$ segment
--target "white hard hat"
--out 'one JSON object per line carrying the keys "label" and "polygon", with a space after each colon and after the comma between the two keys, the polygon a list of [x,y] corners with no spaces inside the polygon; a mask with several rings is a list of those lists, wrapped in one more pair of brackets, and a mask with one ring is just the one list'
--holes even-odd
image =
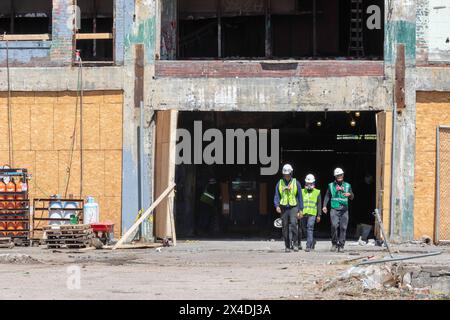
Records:
{"label": "white hard hat", "polygon": [[334,176],[343,175],[344,173],[344,171],[340,168],[336,168],[334,171]]}
{"label": "white hard hat", "polygon": [[313,183],[315,182],[315,178],[314,175],[310,174],[308,174],[305,179],[305,183]]}
{"label": "white hard hat", "polygon": [[291,174],[293,171],[293,169],[291,165],[289,164],[285,164],[282,169],[282,174]]}

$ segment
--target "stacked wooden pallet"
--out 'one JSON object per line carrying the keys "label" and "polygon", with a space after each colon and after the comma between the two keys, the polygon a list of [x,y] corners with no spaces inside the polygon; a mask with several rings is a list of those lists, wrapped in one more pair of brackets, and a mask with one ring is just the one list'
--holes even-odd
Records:
{"label": "stacked wooden pallet", "polygon": [[77,225],[61,225],[57,227],[53,226],[44,227],[45,237],[45,243],[49,249],[64,248],[64,247],[69,249],[84,248],[88,247],[92,245],[92,240],[95,236],[92,229],[90,225],[81,224]]}

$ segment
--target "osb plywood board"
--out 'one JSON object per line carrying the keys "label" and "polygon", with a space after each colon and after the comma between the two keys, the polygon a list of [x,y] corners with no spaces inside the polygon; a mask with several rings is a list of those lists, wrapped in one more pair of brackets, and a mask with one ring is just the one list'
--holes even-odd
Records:
{"label": "osb plywood board", "polygon": [[72,148],[74,128],[76,125],[75,132],[75,149],[79,149],[80,141],[80,108],[77,109],[75,105],[71,104],[59,104],[54,106],[54,146],[55,150],[69,150]]}
{"label": "osb plywood board", "polygon": [[68,151],[58,151],[58,178],[59,194],[68,196],[72,193],[75,197],[79,197],[80,193],[80,150],[74,150],[74,152]]}
{"label": "osb plywood board", "polygon": [[58,151],[36,151],[35,158],[36,156],[36,172],[34,178],[37,189],[36,190],[36,194],[41,197],[47,197],[50,195],[58,193]]}
{"label": "osb plywood board", "polygon": [[30,135],[31,128],[30,119],[30,104],[15,104],[11,106],[13,133],[13,150],[31,150]]}
{"label": "osb plywood board", "polygon": [[30,106],[31,122],[31,150],[54,150],[53,146],[54,118],[54,111],[53,104],[48,104],[38,103]]}
{"label": "osb plywood board", "polygon": [[58,93],[56,92],[35,92],[35,103],[40,104],[56,104],[58,101]]}
{"label": "osb plywood board", "polygon": [[8,151],[0,151],[0,165],[2,166],[9,163],[9,155]]}
{"label": "osb plywood board", "polygon": [[[158,111],[156,119],[156,142],[155,181],[155,199],[172,183],[174,182],[176,133],[178,113],[172,109],[167,111]],[[155,222],[155,233],[156,237],[161,238],[172,236],[171,227],[171,215],[173,215],[171,209],[173,206],[167,197],[156,209]]]}
{"label": "osb plywood board", "polygon": [[8,139],[8,120],[7,122],[8,116],[8,109],[6,105],[2,105],[0,103],[0,151],[2,151],[9,150]]}
{"label": "osb plywood board", "polygon": [[[28,168],[33,177],[29,187],[32,196],[47,197],[56,193],[64,195],[68,179],[68,170],[72,145],[72,137],[75,123],[76,129],[75,143],[67,195],[72,194],[78,197],[80,190],[80,152],[79,148],[80,136],[80,106],[75,115],[77,96],[75,92],[47,92],[31,93],[15,92],[12,99],[14,154],[17,166]],[[116,232],[120,231],[121,216],[122,152],[122,109],[123,99],[121,91],[100,91],[98,92],[85,92],[84,109],[84,174],[83,178],[84,186],[83,196],[108,197],[114,205],[107,215],[111,215],[118,226]],[[0,161],[2,165],[8,163],[8,154],[7,135],[3,134],[0,138],[0,146],[6,148],[0,154]],[[6,119],[6,97],[4,93],[0,93],[0,118]],[[0,121],[0,132],[7,132],[7,121]],[[103,142],[100,144],[100,123],[102,119]],[[101,117],[100,109],[105,113],[105,117]],[[105,179],[106,171],[110,179]]]}
{"label": "osb plywood board", "polygon": [[122,105],[123,103],[123,93],[120,91],[105,91],[103,96],[105,105],[106,104],[118,104]]}
{"label": "osb plywood board", "polygon": [[105,159],[104,164],[105,180],[104,191],[104,195],[109,197],[114,196],[121,196],[122,190],[122,155],[122,151],[118,150],[106,150],[104,154]]}
{"label": "osb plywood board", "polygon": [[122,141],[123,120],[122,111],[122,104],[101,104],[100,107],[100,149],[117,149],[122,145],[117,143],[118,141]]}
{"label": "osb plywood board", "polygon": [[433,238],[434,232],[435,206],[436,159],[436,128],[440,125],[450,125],[450,93],[430,92],[420,92],[417,94],[416,117],[416,149],[415,172],[414,215],[414,237],[419,238],[425,234]]}
{"label": "osb plywood board", "polygon": [[83,195],[90,196],[99,197],[104,194],[104,185],[105,181],[104,166],[104,151],[91,150],[87,150],[83,152]]}
{"label": "osb plywood board", "polygon": [[83,106],[83,135],[82,139],[83,145],[83,149],[87,149],[96,150],[100,149],[100,123],[99,118],[100,116],[99,105],[93,104],[87,104]]}
{"label": "osb plywood board", "polygon": [[57,93],[57,103],[60,104],[69,104],[75,106],[75,105],[77,101],[77,92],[63,91]]}
{"label": "osb plywood board", "polygon": [[105,222],[109,221],[114,223],[114,234],[116,238],[119,238],[121,233],[121,195],[113,197],[102,197],[98,198],[99,203],[100,219],[101,221]]}
{"label": "osb plywood board", "polygon": [[35,92],[12,92],[11,95],[11,103],[14,104],[23,104],[30,105],[35,103]]}
{"label": "osb plywood board", "polygon": [[18,168],[24,168],[28,169],[28,173],[32,175],[32,178],[30,183],[29,184],[28,189],[30,197],[34,196],[36,191],[35,189],[34,178],[36,170],[36,158],[35,156],[36,152],[34,151],[18,151],[14,152],[14,166]]}
{"label": "osb plywood board", "polygon": [[103,103],[104,101],[103,94],[104,96],[104,91],[87,91],[89,92],[84,92],[83,97],[83,104],[92,104],[99,105]]}

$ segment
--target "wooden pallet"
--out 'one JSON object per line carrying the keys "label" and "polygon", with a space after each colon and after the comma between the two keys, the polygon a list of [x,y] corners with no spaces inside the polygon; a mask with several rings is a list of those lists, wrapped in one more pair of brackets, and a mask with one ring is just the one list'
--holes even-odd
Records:
{"label": "wooden pallet", "polygon": [[70,249],[81,248],[86,248],[90,246],[95,235],[90,225],[61,225],[57,228],[48,226],[44,228],[45,236],[45,243],[49,249],[53,249],[66,248]]}

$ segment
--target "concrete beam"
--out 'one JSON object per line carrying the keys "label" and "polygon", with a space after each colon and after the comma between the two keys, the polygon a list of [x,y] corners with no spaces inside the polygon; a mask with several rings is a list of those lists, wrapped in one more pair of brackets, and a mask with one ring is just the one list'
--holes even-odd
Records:
{"label": "concrete beam", "polygon": [[415,73],[415,77],[416,89],[419,91],[450,91],[450,67],[443,67],[434,66],[430,67],[420,67],[416,68]]}
{"label": "concrete beam", "polygon": [[[77,67],[63,67],[33,68],[10,68],[11,91],[75,91],[78,87],[78,75],[79,71]],[[83,70],[83,76],[84,90],[88,91],[103,90],[122,90],[124,75],[122,67],[85,67]],[[0,91],[7,91],[7,73],[6,68],[0,68]]]}
{"label": "concrete beam", "polygon": [[388,101],[389,89],[385,86],[383,77],[346,77],[342,78],[220,78],[198,78],[194,79],[168,78],[162,78],[154,81],[152,98],[145,103],[156,109],[202,110],[231,111],[235,110],[246,111],[323,111],[327,109],[331,111],[364,110],[388,110],[390,105]]}

